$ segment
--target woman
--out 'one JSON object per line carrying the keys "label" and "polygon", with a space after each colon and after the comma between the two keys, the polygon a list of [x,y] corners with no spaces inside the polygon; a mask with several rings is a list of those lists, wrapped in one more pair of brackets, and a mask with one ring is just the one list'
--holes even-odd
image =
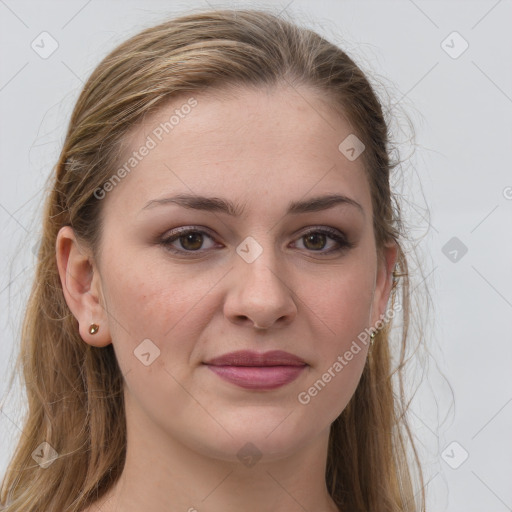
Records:
{"label": "woman", "polygon": [[[25,317],[21,352],[29,402],[29,417],[3,484],[0,503],[8,511],[247,511],[424,511],[420,467],[408,463],[408,433],[401,383],[409,317],[408,275],[398,208],[390,191],[387,128],[378,99],[364,74],[344,52],[316,34],[263,11],[224,11],[191,14],[146,30],[123,43],[102,61],[85,85],[74,110],[47,201],[36,278]],[[390,324],[397,311],[403,311],[401,354],[397,372],[391,364]],[[418,490],[412,486],[415,467],[421,480]],[[396,303],[395,288],[401,290],[401,304]]]}

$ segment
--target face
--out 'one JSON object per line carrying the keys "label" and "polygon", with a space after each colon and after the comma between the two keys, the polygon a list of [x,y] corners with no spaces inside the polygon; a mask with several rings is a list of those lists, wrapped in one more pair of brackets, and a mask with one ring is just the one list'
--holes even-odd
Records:
{"label": "face", "polygon": [[[374,239],[370,190],[361,158],[350,162],[337,147],[354,130],[310,90],[239,90],[234,94],[193,94],[197,104],[185,97],[175,100],[139,125],[130,138],[124,162],[130,171],[103,194],[101,250],[94,263],[94,275],[90,291],[103,306],[95,311],[103,323],[96,338],[86,333],[90,321],[97,319],[78,298],[74,307],[83,339],[92,344],[112,344],[125,380],[127,417],[205,455],[233,461],[239,449],[250,441],[267,457],[282,457],[297,450],[324,434],[355,392],[367,355],[368,345],[358,342],[359,351],[353,348],[359,334],[376,322],[386,307],[396,251],[390,246],[379,260]],[[236,351],[252,351],[218,363],[212,360]],[[287,352],[271,357],[253,358],[271,351]],[[173,128],[162,129],[174,113]],[[311,200],[337,195],[331,202]],[[217,199],[213,201],[195,199],[191,196]]]}

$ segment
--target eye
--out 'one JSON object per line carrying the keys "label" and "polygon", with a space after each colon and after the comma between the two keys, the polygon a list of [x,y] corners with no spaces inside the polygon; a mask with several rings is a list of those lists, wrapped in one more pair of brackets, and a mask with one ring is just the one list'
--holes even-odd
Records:
{"label": "eye", "polygon": [[[355,245],[348,241],[343,233],[333,228],[324,227],[322,228],[318,228],[312,229],[305,233],[300,237],[306,249],[323,254],[329,254],[334,252],[338,252],[352,247]],[[334,247],[324,251],[328,238],[335,242]]]}
{"label": "eye", "polygon": [[[203,245],[205,237],[213,241],[213,237],[204,231],[193,227],[182,227],[174,230],[170,235],[162,240],[162,244],[170,251],[175,253],[192,252],[200,252],[201,246]],[[182,248],[177,248],[174,244],[176,241]]]}
{"label": "eye", "polygon": [[[205,231],[196,227],[182,227],[174,230],[166,237],[162,239],[161,243],[166,249],[176,254],[184,254],[201,253],[215,246],[214,238]],[[304,248],[310,252],[314,252],[322,254],[329,254],[335,252],[340,252],[354,246],[354,244],[348,241],[342,232],[332,228],[325,227],[310,229],[297,240],[303,240]],[[327,250],[324,250],[329,239],[334,242],[334,246]],[[204,241],[209,239],[212,243],[209,247],[203,248]]]}

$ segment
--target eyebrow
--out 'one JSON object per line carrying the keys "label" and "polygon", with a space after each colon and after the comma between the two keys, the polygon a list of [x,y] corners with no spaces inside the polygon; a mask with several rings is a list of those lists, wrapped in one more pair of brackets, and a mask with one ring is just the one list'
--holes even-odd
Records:
{"label": "eyebrow", "polygon": [[[167,198],[150,200],[143,208],[142,210],[164,205],[175,204],[186,208],[212,212],[218,212],[227,214],[231,216],[238,217],[244,213],[244,207],[224,198],[200,196],[192,194],[180,194]],[[301,201],[294,201],[290,202],[286,214],[297,214],[327,210],[339,205],[350,205],[357,208],[365,217],[364,210],[360,203],[349,197],[338,194],[328,194],[330,195],[319,196]]]}

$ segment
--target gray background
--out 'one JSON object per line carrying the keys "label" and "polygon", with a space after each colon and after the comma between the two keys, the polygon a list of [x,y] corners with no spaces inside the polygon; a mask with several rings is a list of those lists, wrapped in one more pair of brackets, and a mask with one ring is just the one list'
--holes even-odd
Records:
{"label": "gray background", "polygon": [[[26,1],[0,0],[1,52],[0,87],[0,228],[0,274],[0,395],[4,394],[14,357],[24,302],[29,292],[34,268],[33,247],[37,244],[43,183],[57,160],[72,107],[85,80],[106,53],[137,31],[191,8],[254,6],[274,6],[277,12],[284,11],[343,47],[383,88],[382,94],[395,115],[394,131],[404,158],[403,175],[397,183],[415,244],[419,267],[415,273],[420,303],[430,293],[431,307],[424,306],[427,339],[431,356],[420,361],[411,373],[411,383],[422,380],[410,414],[425,469],[429,510],[457,512],[512,511],[512,348],[509,321],[512,311],[512,174],[510,169],[512,96],[512,6],[510,1],[320,1],[250,2],[98,1]],[[18,434],[23,412],[19,390],[6,401],[0,413],[0,475],[4,471]],[[30,46],[40,41],[44,30],[59,44],[56,52],[44,59]],[[407,118],[413,122],[416,138],[411,142]]]}

